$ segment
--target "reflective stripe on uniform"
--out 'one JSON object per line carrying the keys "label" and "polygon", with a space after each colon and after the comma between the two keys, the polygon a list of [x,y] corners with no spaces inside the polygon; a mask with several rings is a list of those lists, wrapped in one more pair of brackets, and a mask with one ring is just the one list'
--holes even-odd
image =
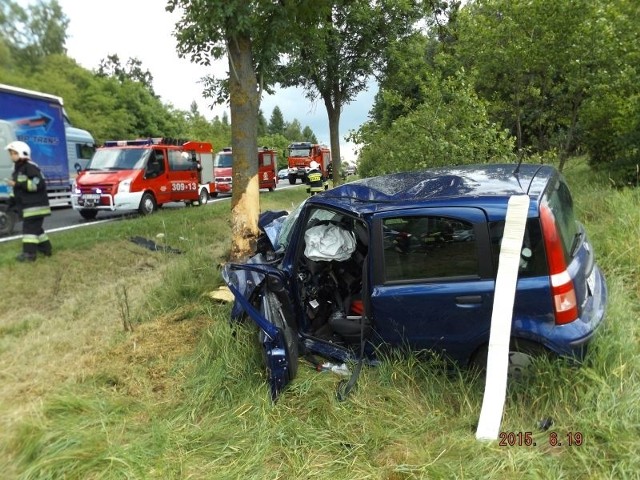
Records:
{"label": "reflective stripe on uniform", "polygon": [[37,176],[35,178],[27,180],[27,191],[33,192],[37,191],[40,180]]}
{"label": "reflective stripe on uniform", "polygon": [[40,243],[38,235],[26,234],[24,234],[22,238],[22,242],[25,243],[32,244],[36,244]]}
{"label": "reflective stripe on uniform", "polygon": [[51,215],[51,210],[49,206],[36,206],[32,207],[28,207],[23,209],[23,217],[28,217]]}
{"label": "reflective stripe on uniform", "polygon": [[37,237],[38,241],[38,243],[43,243],[49,240],[48,236],[45,232]]}

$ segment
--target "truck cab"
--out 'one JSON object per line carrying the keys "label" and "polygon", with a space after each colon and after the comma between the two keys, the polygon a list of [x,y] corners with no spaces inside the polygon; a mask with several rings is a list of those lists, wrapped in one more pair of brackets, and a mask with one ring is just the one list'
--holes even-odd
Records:
{"label": "truck cab", "polygon": [[72,205],[84,219],[94,219],[99,211],[137,211],[144,215],[152,213],[161,205],[171,202],[180,202],[200,204],[199,154],[211,154],[212,148],[211,143],[186,141],[164,138],[149,138],[132,140],[106,141],[103,147],[97,149],[93,157],[85,169],[80,171],[75,181],[72,196]]}
{"label": "truck cab", "polygon": [[0,120],[0,235],[6,235],[12,233],[17,218],[14,212],[9,211],[8,207],[9,197],[11,193],[11,188],[5,180],[11,177],[14,166],[8,152],[5,148],[9,143],[17,139],[13,128],[10,122]]}
{"label": "truck cab", "polygon": [[[215,192],[228,194],[232,193],[232,180],[233,156],[231,147],[226,147],[215,156],[213,165],[215,182]],[[267,147],[258,148],[257,154],[259,182],[259,188],[265,188],[272,192],[275,189],[278,181],[276,170],[277,160],[277,156],[274,149]]]}
{"label": "truck cab", "polygon": [[330,165],[331,165],[331,155],[330,150],[326,145],[313,144],[309,142],[296,142],[288,145],[288,166],[289,170],[288,179],[290,184],[294,185],[299,178],[302,183],[306,183],[308,173],[310,169],[310,162],[315,161],[320,165],[323,176],[327,178]]}

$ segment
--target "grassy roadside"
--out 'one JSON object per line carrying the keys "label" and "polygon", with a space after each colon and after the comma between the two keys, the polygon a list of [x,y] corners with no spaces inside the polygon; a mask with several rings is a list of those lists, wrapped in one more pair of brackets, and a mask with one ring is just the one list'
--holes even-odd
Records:
{"label": "grassy roadside", "polygon": [[[53,235],[55,257],[30,265],[13,264],[18,244],[0,244],[0,271],[4,280],[0,297],[0,379],[0,466],[4,478],[325,478],[330,479],[489,478],[577,478],[636,478],[638,470],[640,369],[638,333],[639,263],[634,255],[640,245],[640,217],[638,191],[613,191],[578,166],[566,170],[580,218],[584,220],[609,284],[610,298],[607,324],[594,343],[586,364],[579,370],[557,363],[540,365],[540,375],[529,384],[510,387],[502,427],[505,432],[532,432],[536,446],[506,446],[475,441],[474,432],[482,400],[482,381],[467,372],[445,374],[440,364],[411,357],[390,357],[379,367],[364,370],[354,394],[344,403],[336,402],[335,390],[339,377],[300,366],[298,378],[275,406],[270,403],[251,325],[229,326],[229,306],[211,301],[204,294],[221,284],[217,267],[229,248],[228,204],[160,212],[154,216]],[[263,209],[288,208],[305,197],[303,189],[262,195]],[[136,234],[183,250],[181,255],[148,251],[127,240]],[[554,424],[549,432],[538,429],[538,420],[552,417]],[[551,447],[551,432],[555,432],[563,446]]]}

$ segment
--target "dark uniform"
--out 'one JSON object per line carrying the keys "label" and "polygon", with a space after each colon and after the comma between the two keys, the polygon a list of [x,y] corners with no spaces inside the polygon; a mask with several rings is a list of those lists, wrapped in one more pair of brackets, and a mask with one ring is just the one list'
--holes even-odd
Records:
{"label": "dark uniform", "polygon": [[43,229],[43,222],[45,217],[51,214],[44,176],[36,164],[26,159],[19,159],[14,165],[12,179],[15,183],[12,194],[14,198],[15,206],[22,218],[23,228],[23,253],[17,257],[20,261],[34,261],[38,252],[50,257],[52,250],[51,243]]}
{"label": "dark uniform", "polygon": [[319,169],[311,169],[307,174],[307,185],[309,185],[307,192],[312,196],[316,193],[321,192],[325,190],[325,179],[322,173]]}

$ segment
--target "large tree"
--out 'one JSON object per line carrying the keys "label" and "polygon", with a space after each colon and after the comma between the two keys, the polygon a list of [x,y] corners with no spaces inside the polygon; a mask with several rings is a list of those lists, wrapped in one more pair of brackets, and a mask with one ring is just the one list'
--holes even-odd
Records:
{"label": "large tree", "polygon": [[289,44],[289,50],[280,69],[280,83],[284,86],[302,86],[311,102],[319,98],[324,102],[328,117],[334,177],[334,184],[340,183],[340,118],[343,107],[354,99],[358,93],[367,88],[368,80],[380,66],[385,49],[393,42],[412,31],[416,20],[424,13],[424,9],[440,3],[436,1],[372,0],[336,0],[319,4],[316,10],[320,14],[306,17],[299,15],[295,41]]}
{"label": "large tree", "polygon": [[[269,0],[168,0],[167,11],[181,10],[181,18],[177,24],[176,36],[179,54],[190,57],[192,61],[209,66],[213,58],[218,59],[226,55],[228,62],[227,78],[210,78],[207,83],[208,95],[223,101],[229,99],[231,119],[232,145],[234,156],[232,206],[232,239],[230,256],[232,260],[244,259],[253,251],[258,232],[259,198],[258,167],[256,157],[259,106],[262,90],[272,84],[272,67],[285,42],[289,15],[293,13],[294,8]],[[306,2],[298,2],[295,8],[303,8]]]}

